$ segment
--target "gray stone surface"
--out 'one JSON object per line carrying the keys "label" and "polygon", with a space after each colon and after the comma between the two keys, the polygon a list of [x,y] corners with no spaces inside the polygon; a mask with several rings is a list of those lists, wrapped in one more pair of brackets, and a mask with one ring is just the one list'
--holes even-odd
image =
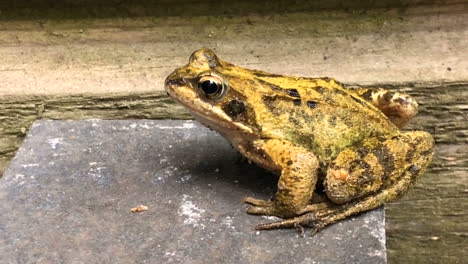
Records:
{"label": "gray stone surface", "polygon": [[[25,141],[0,182],[0,263],[296,263],[386,263],[385,245],[384,214],[382,209],[372,211],[334,225],[313,236],[300,237],[294,229],[259,232],[252,229],[255,224],[275,220],[271,218],[247,215],[240,199],[245,196],[268,198],[275,192],[275,179],[263,170],[243,161],[222,137],[192,121],[156,121],[146,120],[112,121],[89,120],[85,121],[39,121],[35,123]],[[149,211],[133,214],[129,209],[140,204],[148,205]]]}

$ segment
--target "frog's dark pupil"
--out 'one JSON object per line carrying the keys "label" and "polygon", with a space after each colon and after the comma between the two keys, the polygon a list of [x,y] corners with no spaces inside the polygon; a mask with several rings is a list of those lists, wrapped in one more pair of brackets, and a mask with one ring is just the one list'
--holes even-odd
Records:
{"label": "frog's dark pupil", "polygon": [[205,80],[207,81],[203,81],[200,85],[200,87],[203,92],[208,95],[212,95],[216,93],[220,90],[220,85],[217,83],[211,80]]}

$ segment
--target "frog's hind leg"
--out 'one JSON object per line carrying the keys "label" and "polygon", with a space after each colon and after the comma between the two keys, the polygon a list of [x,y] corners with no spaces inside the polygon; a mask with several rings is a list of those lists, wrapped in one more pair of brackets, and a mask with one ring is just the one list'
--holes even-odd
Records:
{"label": "frog's hind leg", "polygon": [[374,138],[368,139],[355,146],[343,150],[329,167],[326,178],[325,189],[330,200],[340,205],[334,212],[322,217],[315,222],[320,228],[352,215],[379,207],[385,203],[393,201],[406,192],[415,183],[417,178],[422,175],[432,158],[434,147],[434,140],[430,134],[420,131],[415,131],[401,134],[381,142],[377,143]]}
{"label": "frog's hind leg", "polygon": [[376,208],[384,204],[384,202],[391,201],[395,199],[405,190],[414,183],[414,181],[416,170],[409,170],[404,173],[402,178],[394,185],[389,188],[379,191],[374,195],[363,198],[359,200],[350,202],[337,206],[333,211],[329,211],[322,216],[318,216],[316,212],[307,213],[298,217],[293,218],[271,223],[258,225],[255,229],[262,230],[268,230],[272,229],[294,227],[300,225],[312,227],[312,235],[329,225],[353,215]]}
{"label": "frog's hind leg", "polygon": [[371,103],[381,111],[388,117],[390,121],[400,128],[404,127],[409,121],[412,118],[416,115],[418,110],[418,106],[417,102],[413,98],[408,95],[379,88],[374,89],[370,88],[360,88],[351,90],[353,91],[362,98]]}
{"label": "frog's hind leg", "polygon": [[340,153],[329,166],[324,185],[326,194],[331,201],[337,204],[342,204],[373,193],[379,190],[389,187],[400,180],[403,176],[404,172],[412,168],[419,168],[418,171],[424,170],[432,157],[434,145],[433,137],[426,132],[418,131],[403,133],[385,140],[386,139],[376,137],[368,138],[350,147],[344,149]]}
{"label": "frog's hind leg", "polygon": [[260,225],[255,228],[263,230],[301,225],[312,226],[314,233],[328,225],[355,214],[373,209],[396,199],[410,188],[424,171],[432,157],[434,144],[432,137],[426,132],[417,131],[405,133],[382,142],[374,138],[369,139],[356,146],[346,149],[340,153],[328,170],[325,185],[326,194],[334,204],[328,204],[297,217],[273,223]]}

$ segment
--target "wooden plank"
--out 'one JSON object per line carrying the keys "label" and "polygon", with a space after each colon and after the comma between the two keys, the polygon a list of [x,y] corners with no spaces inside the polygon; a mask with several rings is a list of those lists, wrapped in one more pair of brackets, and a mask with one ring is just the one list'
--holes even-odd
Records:
{"label": "wooden plank", "polygon": [[445,82],[468,81],[468,5],[458,4],[449,4],[445,6],[426,6],[403,10],[385,9],[375,9],[364,12],[338,11],[274,13],[268,15],[251,13],[241,16],[180,16],[104,18],[66,19],[40,19],[0,21],[0,81],[0,95],[20,95],[85,94],[143,92],[162,91],[164,78],[174,69],[186,63],[191,52],[203,46],[213,48],[222,59],[244,66],[277,73],[304,76],[331,76],[343,82],[363,84],[419,82]]}

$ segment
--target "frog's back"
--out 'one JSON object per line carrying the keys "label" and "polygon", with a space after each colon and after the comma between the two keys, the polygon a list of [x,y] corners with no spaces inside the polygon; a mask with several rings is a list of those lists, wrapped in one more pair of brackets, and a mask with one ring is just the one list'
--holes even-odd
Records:
{"label": "frog's back", "polygon": [[256,80],[263,88],[264,93],[259,93],[255,103],[259,105],[256,118],[263,130],[262,132],[265,137],[283,138],[311,149],[322,160],[329,160],[335,157],[342,149],[370,136],[382,137],[399,133],[398,128],[393,125],[384,114],[370,103],[344,87],[333,79],[325,78],[302,78],[279,76],[268,76],[261,72]]}

